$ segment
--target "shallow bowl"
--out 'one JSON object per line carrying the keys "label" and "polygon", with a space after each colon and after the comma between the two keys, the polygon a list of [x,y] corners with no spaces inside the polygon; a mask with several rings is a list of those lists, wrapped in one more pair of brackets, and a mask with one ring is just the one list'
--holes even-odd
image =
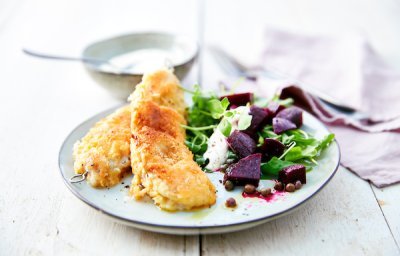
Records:
{"label": "shallow bowl", "polygon": [[[164,64],[164,67],[173,68],[176,75],[181,81],[186,77],[197,58],[198,52],[198,46],[195,41],[187,37],[164,33],[146,32],[148,33],[135,33],[123,35],[99,41],[91,44],[84,49],[81,55],[83,59],[101,60],[107,63],[118,64],[119,69],[109,65],[103,65],[106,63],[87,62],[83,63],[90,76],[101,86],[107,90],[115,97],[125,100],[132,92],[137,84],[141,81],[144,71],[142,63],[124,64],[117,63],[118,59],[121,61],[121,56],[126,56],[125,61],[129,54],[136,53],[141,51],[143,57],[143,51],[153,51],[152,58],[157,52],[169,54]],[[142,69],[134,69],[136,65],[141,65]],[[161,67],[158,65],[153,65],[153,70]],[[146,63],[148,68],[150,63]],[[128,65],[132,68],[127,69]],[[141,61],[137,59],[133,61]]]}

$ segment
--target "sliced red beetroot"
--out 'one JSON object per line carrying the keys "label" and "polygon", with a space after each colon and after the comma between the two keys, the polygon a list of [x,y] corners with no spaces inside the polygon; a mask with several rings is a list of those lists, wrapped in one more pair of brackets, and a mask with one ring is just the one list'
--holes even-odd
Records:
{"label": "sliced red beetroot", "polygon": [[256,144],[254,140],[248,135],[246,133],[236,130],[228,137],[227,141],[229,145],[233,152],[237,154],[239,158],[243,158],[248,156],[252,154],[256,151]]}
{"label": "sliced red beetroot", "polygon": [[260,166],[261,162],[261,154],[254,154],[241,159],[235,164],[229,166],[224,176],[223,184],[228,180],[232,181],[236,185],[243,186],[247,184],[251,184],[257,187],[259,183],[261,174]]}
{"label": "sliced red beetroot", "polygon": [[249,114],[252,116],[251,124],[250,125],[244,132],[250,135],[250,136],[254,136],[257,132],[259,130],[266,124],[267,119],[270,115],[267,109],[252,105],[250,108]]}
{"label": "sliced red beetroot", "polygon": [[290,107],[285,109],[284,109],[277,114],[276,117],[286,119],[290,121],[295,124],[297,128],[301,127],[302,123],[303,123],[302,112],[303,112],[300,108],[296,107]]}
{"label": "sliced red beetroot", "polygon": [[291,183],[295,184],[295,182],[299,180],[302,184],[306,183],[306,167],[300,164],[296,164],[284,168],[280,171],[279,172],[278,176],[278,180],[285,184]]}
{"label": "sliced red beetroot", "polygon": [[264,141],[264,142],[260,149],[263,155],[263,159],[264,157],[267,161],[270,159],[274,156],[278,157],[282,155],[284,153],[285,147],[280,141],[274,139],[268,138],[267,137]]}
{"label": "sliced red beetroot", "polygon": [[290,121],[286,119],[275,117],[272,122],[273,123],[273,127],[274,133],[279,134],[280,134],[284,132],[290,130],[295,129],[297,128],[295,124]]}
{"label": "sliced red beetroot", "polygon": [[269,116],[265,119],[264,123],[267,125],[267,124],[272,125],[272,121],[273,119],[277,114],[278,113],[284,109],[286,108],[284,106],[279,104],[276,102],[270,102],[266,108],[264,109],[268,112]]}
{"label": "sliced red beetroot", "polygon": [[233,94],[220,97],[220,101],[221,100],[224,98],[228,98],[230,105],[243,106],[250,102],[251,104],[253,101],[253,93],[239,93],[237,94]]}
{"label": "sliced red beetroot", "polygon": [[267,108],[274,118],[280,111],[281,111],[286,108],[284,107],[286,106],[281,105],[276,102],[273,101],[268,104]]}

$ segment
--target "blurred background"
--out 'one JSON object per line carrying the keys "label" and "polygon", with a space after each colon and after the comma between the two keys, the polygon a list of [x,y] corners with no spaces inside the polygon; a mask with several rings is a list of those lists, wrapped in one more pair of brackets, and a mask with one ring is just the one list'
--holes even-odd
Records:
{"label": "blurred background", "polygon": [[[20,51],[24,47],[46,53],[73,56],[79,56],[85,47],[95,41],[126,33],[144,31],[158,31],[186,35],[198,41],[202,50],[197,64],[183,83],[187,86],[200,81],[205,88],[215,88],[219,80],[226,76],[206,49],[210,45],[218,45],[247,65],[256,65],[260,59],[263,48],[265,31],[269,27],[300,33],[323,35],[360,35],[366,38],[384,59],[393,66],[400,69],[400,52],[398,48],[400,41],[399,27],[400,23],[400,3],[395,0],[353,0],[349,1],[285,0],[279,1],[249,0],[238,0],[234,2],[226,0],[213,1],[199,0],[173,0],[163,1],[159,0],[139,1],[134,0],[96,1],[61,0],[57,1],[41,0],[0,0],[0,50],[3,61],[0,62],[2,79],[1,87],[7,89],[0,95],[3,105],[14,106],[18,103],[15,99],[24,100],[39,90],[46,95],[44,104],[49,108],[68,108],[71,113],[81,113],[79,120],[98,110],[98,105],[103,103],[105,109],[118,103],[108,92],[98,86],[86,73],[80,63],[42,60],[28,57]],[[86,104],[87,108],[83,109],[78,104],[74,109],[74,102]],[[7,114],[3,107],[0,113]],[[68,95],[74,96],[61,101]],[[51,115],[57,113],[52,110]]]}
{"label": "blurred background", "polygon": [[[78,98],[98,89],[88,77],[80,75],[83,71],[80,65],[75,63],[65,63],[45,62],[35,59],[24,58],[22,54],[15,55],[22,46],[48,53],[71,55],[79,56],[83,48],[91,42],[117,35],[140,31],[162,31],[187,35],[197,40],[202,46],[212,44],[221,46],[246,64],[253,64],[257,62],[263,49],[264,33],[268,26],[301,33],[333,35],[355,34],[365,36],[377,51],[390,63],[400,68],[400,52],[396,49],[400,42],[398,29],[400,24],[400,4],[394,0],[374,0],[328,1],[306,0],[302,1],[288,0],[279,1],[247,0],[230,1],[224,0],[214,1],[192,0],[184,1],[176,0],[162,1],[158,0],[142,1],[123,0],[113,1],[90,1],[2,0],[0,6],[1,49],[3,58],[12,56],[13,62],[23,65],[30,65],[30,72],[41,76],[50,72],[53,76],[60,72],[64,75],[69,73],[69,86],[54,86],[58,89],[76,90]],[[218,77],[216,73],[219,67],[214,65],[206,52],[200,63],[201,74],[197,74],[198,70],[193,71],[191,82],[198,80],[198,76],[202,75],[204,79],[203,84],[212,85]],[[10,62],[2,64],[2,72],[11,76],[20,69]],[[18,57],[23,58],[21,62],[16,62]],[[33,75],[30,73],[23,76]]]}

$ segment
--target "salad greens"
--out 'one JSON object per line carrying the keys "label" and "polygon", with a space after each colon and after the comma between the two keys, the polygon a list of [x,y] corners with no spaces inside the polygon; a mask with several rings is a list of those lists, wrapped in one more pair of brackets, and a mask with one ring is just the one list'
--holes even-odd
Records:
{"label": "salad greens", "polygon": [[329,134],[321,140],[316,139],[311,135],[303,130],[299,129],[290,130],[278,135],[274,133],[271,126],[266,126],[259,135],[259,142],[265,138],[272,138],[277,140],[284,144],[287,148],[280,158],[274,157],[267,162],[261,164],[261,168],[263,176],[262,178],[276,176],[281,169],[288,166],[296,164],[303,164],[309,172],[312,168],[312,167],[318,165],[316,158],[320,155],[322,150],[326,148],[334,139],[334,134]]}
{"label": "salad greens", "polygon": [[[230,104],[228,98],[219,99],[216,95],[202,93],[199,86],[195,86],[192,96],[193,105],[188,109],[188,125],[183,125],[187,132],[185,143],[194,155],[194,159],[204,170],[209,161],[202,156],[207,150],[207,143],[216,128],[227,138],[233,129],[242,130],[246,130],[251,124],[252,118],[247,107],[240,107],[233,109],[229,109]],[[257,133],[258,138],[257,142],[259,147],[263,144],[265,139],[269,138],[277,140],[285,145],[285,152],[280,156],[266,160],[261,163],[262,178],[276,178],[281,169],[294,164],[301,164],[305,166],[308,172],[318,164],[316,159],[321,153],[334,139],[334,134],[329,134],[324,139],[319,140],[303,130],[297,129],[286,131],[281,134],[274,133],[272,125],[266,125],[262,130]],[[260,99],[256,99],[255,104],[259,106],[265,107],[272,101],[287,108],[293,104],[293,99],[280,100],[278,96],[274,96],[271,100]],[[237,160],[237,156],[229,149],[228,158],[230,162]]]}
{"label": "salad greens", "polygon": [[212,94],[208,95],[204,94],[200,89],[199,86],[195,86],[192,97],[193,104],[188,111],[188,126],[184,125],[182,126],[187,130],[187,134],[185,143],[195,156],[195,160],[199,165],[203,167],[207,164],[207,160],[203,156],[207,149],[208,138],[212,135],[214,128],[216,128],[226,137],[228,137],[232,130],[232,120],[237,117],[238,121],[237,129],[244,130],[250,126],[251,120],[251,116],[242,108],[228,110],[229,104],[230,104],[227,98],[220,99],[216,96]]}

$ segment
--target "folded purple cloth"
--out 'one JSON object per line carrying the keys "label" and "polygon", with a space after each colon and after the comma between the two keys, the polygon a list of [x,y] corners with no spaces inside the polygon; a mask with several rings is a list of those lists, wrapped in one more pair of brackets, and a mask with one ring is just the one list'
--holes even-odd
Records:
{"label": "folded purple cloth", "polygon": [[[400,74],[391,68],[375,53],[367,42],[358,37],[334,38],[301,35],[275,30],[268,30],[266,37],[266,46],[262,60],[262,66],[267,70],[283,73],[297,81],[301,81],[329,94],[366,113],[368,118],[361,120],[355,120],[347,116],[331,112],[316,98],[312,96],[297,86],[285,86],[282,90],[282,97],[291,97],[295,99],[295,103],[307,109],[328,125],[331,130],[335,133],[340,145],[342,153],[342,164],[364,179],[369,180],[378,187],[383,187],[400,181]],[[258,86],[263,86],[260,82]]]}

